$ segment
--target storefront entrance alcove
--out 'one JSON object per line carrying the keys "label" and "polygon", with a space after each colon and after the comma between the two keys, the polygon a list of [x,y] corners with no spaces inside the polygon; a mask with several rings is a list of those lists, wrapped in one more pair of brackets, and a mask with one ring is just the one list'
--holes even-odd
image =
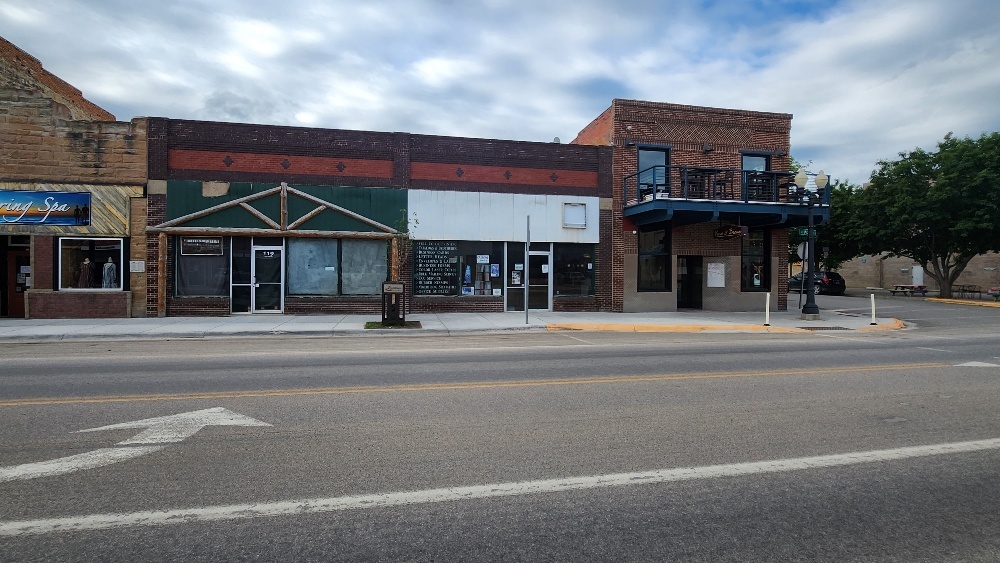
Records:
{"label": "storefront entrance alcove", "polygon": [[2,300],[0,300],[0,316],[15,318],[25,318],[25,293],[30,286],[31,273],[30,268],[29,236],[7,236],[3,249],[4,257],[2,262],[5,273],[2,280]]}
{"label": "storefront entrance alcove", "polygon": [[233,275],[231,301],[233,313],[268,313],[279,314],[283,312],[284,287],[284,240],[279,237],[232,237],[232,269]]}
{"label": "storefront entrance alcove", "polygon": [[552,257],[552,243],[536,243],[532,242],[529,253],[527,268],[525,274],[524,261],[524,243],[507,243],[508,284],[506,289],[507,299],[506,311],[524,311],[524,285],[526,280],[528,295],[528,310],[552,311],[553,280]]}
{"label": "storefront entrance alcove", "polygon": [[677,308],[702,309],[703,269],[703,256],[678,256],[677,279]]}

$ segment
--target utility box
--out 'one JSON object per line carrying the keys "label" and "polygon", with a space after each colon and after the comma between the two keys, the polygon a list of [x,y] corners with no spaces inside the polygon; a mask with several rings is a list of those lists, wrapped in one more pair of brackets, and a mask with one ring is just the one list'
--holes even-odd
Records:
{"label": "utility box", "polygon": [[405,326],[405,284],[402,282],[383,282],[382,287],[382,326]]}

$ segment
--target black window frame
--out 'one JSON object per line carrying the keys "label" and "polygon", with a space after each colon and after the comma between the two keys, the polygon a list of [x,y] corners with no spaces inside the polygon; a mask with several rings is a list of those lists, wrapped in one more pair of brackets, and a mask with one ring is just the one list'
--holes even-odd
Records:
{"label": "black window frame", "polygon": [[[672,275],[673,270],[672,255],[672,230],[669,223],[653,223],[648,225],[639,225],[637,232],[637,251],[636,286],[638,292],[671,292],[673,287]],[[657,258],[662,259],[663,275],[663,286],[643,286],[643,267],[644,259]],[[663,231],[663,235],[659,244],[646,249],[643,248],[644,234],[650,234]]]}
{"label": "black window frame", "polygon": [[[740,286],[742,292],[771,292],[772,278],[771,264],[772,234],[771,229],[750,229],[747,234],[741,240],[741,255],[740,265],[741,279]],[[762,266],[760,283],[759,287],[753,285],[753,273],[752,268],[753,258],[759,258]],[[761,234],[761,251],[748,254],[748,250],[754,248],[750,243],[753,239],[755,234]]]}
{"label": "black window frame", "polygon": [[[671,164],[671,159],[672,145],[642,144],[636,144],[636,174],[639,175],[644,169],[641,164],[641,152],[654,152],[663,154],[663,164],[664,168],[662,176],[654,173],[654,178],[648,189],[652,191],[654,183],[657,191],[663,191],[668,190],[670,181],[669,168]],[[641,176],[637,176],[637,182],[641,185],[643,181],[648,179]]]}

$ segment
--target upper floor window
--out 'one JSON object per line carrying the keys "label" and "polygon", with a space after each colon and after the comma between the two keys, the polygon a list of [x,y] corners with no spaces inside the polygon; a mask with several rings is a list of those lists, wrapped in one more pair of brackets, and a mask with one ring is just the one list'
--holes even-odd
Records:
{"label": "upper floor window", "polygon": [[670,162],[668,148],[640,147],[637,154],[638,184],[641,195],[651,194],[654,190],[659,191],[666,189],[666,167]]}
{"label": "upper floor window", "polygon": [[742,169],[749,171],[767,171],[771,169],[770,155],[747,153],[742,154]]}

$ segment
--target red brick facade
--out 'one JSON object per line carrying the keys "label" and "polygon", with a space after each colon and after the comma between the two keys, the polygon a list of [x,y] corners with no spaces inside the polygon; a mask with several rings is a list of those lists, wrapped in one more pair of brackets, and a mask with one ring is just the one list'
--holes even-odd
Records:
{"label": "red brick facade", "polygon": [[[151,118],[149,122],[149,179],[154,183],[170,180],[192,180],[204,182],[267,182],[297,184],[550,195],[569,195],[611,198],[612,149],[605,147],[419,135],[190,121]],[[173,280],[157,270],[161,251],[158,237],[148,236],[146,257],[149,282],[146,287],[146,314],[189,314],[208,315],[225,314],[229,299],[174,297]],[[285,297],[284,310],[290,313],[380,313],[381,300],[355,297]],[[486,312],[503,310],[503,298],[491,296],[459,297],[408,297],[410,311],[467,311]],[[166,221],[166,196],[158,189],[151,189],[147,200],[148,227],[154,227]],[[556,298],[554,307],[561,310],[592,310],[609,307],[601,297],[584,299]],[[602,270],[611,250],[599,244],[595,264],[598,292],[612,278]],[[412,274],[411,264],[404,260],[400,279],[407,281]],[[165,253],[166,273],[174,271],[170,249]],[[601,210],[601,225],[611,223]]]}
{"label": "red brick facade", "polygon": [[[613,147],[613,198],[608,213],[611,223],[605,227],[602,210],[602,248],[610,241],[612,283],[600,285],[606,290],[610,288],[611,294],[600,294],[601,301],[611,305],[605,308],[616,311],[625,310],[626,268],[625,260],[635,260],[637,249],[636,225],[623,217],[623,179],[637,172],[638,146],[669,147],[670,164],[741,169],[743,151],[757,151],[771,155],[771,170],[788,170],[791,115],[740,110],[711,108],[644,101],[615,99],[611,106],[581,131],[573,143],[609,145]],[[673,255],[728,256],[739,257],[740,240],[720,241],[711,237],[711,228],[706,227],[687,227],[673,233]],[[776,281],[777,307],[784,310],[787,301],[784,274],[787,270],[787,232],[783,227],[771,230],[771,253],[778,266],[772,269],[772,279]]]}

